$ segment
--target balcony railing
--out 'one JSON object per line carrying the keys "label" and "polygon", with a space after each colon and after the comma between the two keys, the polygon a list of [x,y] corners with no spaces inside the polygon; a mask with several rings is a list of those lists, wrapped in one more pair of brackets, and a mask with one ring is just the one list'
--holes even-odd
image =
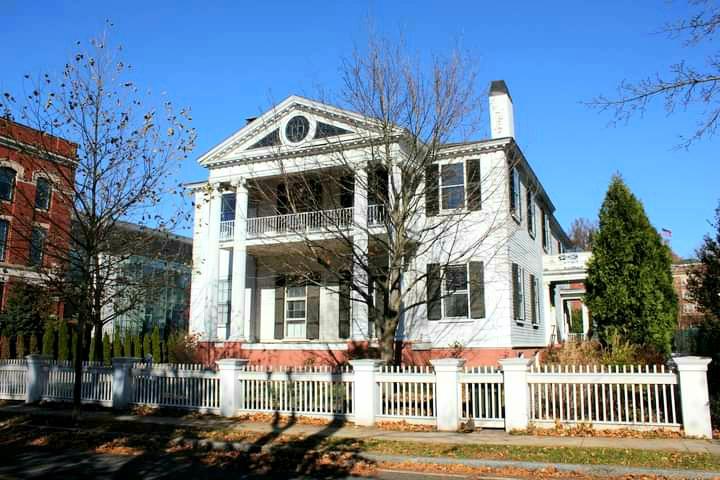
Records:
{"label": "balcony railing", "polygon": [[[259,217],[247,218],[247,230],[248,238],[255,238],[263,236],[294,234],[301,234],[317,232],[331,232],[335,230],[349,228],[353,222],[353,207],[338,209]],[[378,226],[383,224],[385,220],[385,211],[383,205],[370,205],[368,209],[368,226]],[[220,221],[220,241],[231,241],[234,237],[234,221]]]}

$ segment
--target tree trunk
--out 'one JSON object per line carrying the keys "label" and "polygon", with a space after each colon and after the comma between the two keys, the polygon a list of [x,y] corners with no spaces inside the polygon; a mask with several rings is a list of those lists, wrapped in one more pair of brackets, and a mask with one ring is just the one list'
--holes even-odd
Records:
{"label": "tree trunk", "polygon": [[80,315],[78,320],[77,329],[77,343],[76,352],[74,360],[74,375],[75,373],[73,392],[73,417],[77,420],[81,411],[81,404],[82,370],[83,359],[85,350],[84,345],[85,341],[84,336],[85,326],[84,315]]}
{"label": "tree trunk", "polygon": [[381,359],[388,364],[399,364],[401,360],[399,353],[402,349],[397,347],[403,343],[396,341],[397,328],[399,324],[401,307],[401,294],[399,287],[398,272],[393,269],[389,273],[388,277],[389,293],[387,303],[387,307],[384,311],[380,342],[381,355]]}
{"label": "tree trunk", "polygon": [[92,326],[93,334],[95,339],[93,357],[98,361],[105,361],[106,359],[102,358],[103,352],[102,323],[97,322]]}

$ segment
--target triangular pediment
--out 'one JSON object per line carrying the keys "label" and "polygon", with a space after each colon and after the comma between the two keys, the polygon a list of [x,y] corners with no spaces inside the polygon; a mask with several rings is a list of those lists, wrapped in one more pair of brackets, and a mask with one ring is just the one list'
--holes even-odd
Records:
{"label": "triangular pediment", "polygon": [[243,127],[221,143],[199,158],[199,163],[204,166],[232,161],[240,161],[269,156],[286,154],[330,145],[351,144],[378,134],[377,124],[373,120],[353,112],[301,97],[291,96],[259,117],[250,121]]}

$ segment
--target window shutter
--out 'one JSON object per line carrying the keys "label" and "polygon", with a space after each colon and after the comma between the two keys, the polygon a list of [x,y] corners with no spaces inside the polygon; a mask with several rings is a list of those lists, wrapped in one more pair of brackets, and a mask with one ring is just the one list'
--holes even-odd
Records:
{"label": "window shutter", "polygon": [[477,319],[480,318],[485,318],[484,278],[484,262],[469,262],[469,269],[470,291],[470,308],[471,318]]}
{"label": "window shutter", "polygon": [[516,170],[513,168],[511,168],[509,173],[509,189],[510,211],[514,213],[516,212],[517,207],[516,203],[515,190],[516,187],[515,182]]}
{"label": "window shutter", "polygon": [[439,171],[437,165],[433,164],[426,167],[425,176],[425,210],[426,216],[433,216],[439,214]]}
{"label": "window shutter", "polygon": [[520,310],[521,306],[520,304],[521,300],[520,295],[519,272],[519,268],[518,264],[512,263],[512,273],[513,309],[513,313],[514,319],[519,320],[520,318]]}
{"label": "window shutter", "polygon": [[466,161],[467,205],[469,210],[480,210],[482,201],[481,196],[481,168],[480,159],[474,159]]}
{"label": "window shutter", "polygon": [[427,291],[427,314],[428,320],[439,320],[442,316],[441,293],[441,273],[439,264],[427,264],[427,277],[426,281]]}
{"label": "window shutter", "polygon": [[531,317],[531,321],[534,326],[538,323],[538,309],[537,294],[538,296],[536,278],[534,274],[530,274],[530,287]]}
{"label": "window shutter", "polygon": [[320,319],[319,320],[320,308],[319,304],[320,290],[320,286],[313,284],[309,284],[307,287],[307,295],[306,316],[307,320],[306,327],[306,339],[313,340],[319,339]]}
{"label": "window shutter", "polygon": [[348,275],[344,275],[339,284],[339,311],[338,330],[339,338],[346,339],[350,337],[350,303],[351,285]]}
{"label": "window shutter", "polygon": [[285,278],[281,275],[276,279],[275,298],[275,314],[274,337],[276,339],[284,339],[285,301]]}

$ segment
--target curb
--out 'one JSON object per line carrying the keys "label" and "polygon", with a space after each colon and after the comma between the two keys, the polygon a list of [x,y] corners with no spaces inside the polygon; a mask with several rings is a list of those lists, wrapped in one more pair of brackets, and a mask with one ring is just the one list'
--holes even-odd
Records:
{"label": "curb", "polygon": [[[443,457],[408,456],[379,454],[368,452],[360,452],[358,457],[377,462],[409,462],[417,464],[462,465],[469,467],[502,468],[510,467],[531,470],[554,469],[562,472],[579,473],[598,476],[649,475],[660,476],[673,479],[715,479],[720,478],[720,472],[696,470],[658,469],[643,467],[630,467],[611,465],[560,464],[537,462],[504,460],[462,459]],[[236,451],[246,453],[255,453],[281,450],[305,452],[305,449],[294,447],[281,447],[270,445],[259,446],[246,442],[229,442],[179,437],[171,441],[172,444],[188,446],[193,448],[220,451]]]}

